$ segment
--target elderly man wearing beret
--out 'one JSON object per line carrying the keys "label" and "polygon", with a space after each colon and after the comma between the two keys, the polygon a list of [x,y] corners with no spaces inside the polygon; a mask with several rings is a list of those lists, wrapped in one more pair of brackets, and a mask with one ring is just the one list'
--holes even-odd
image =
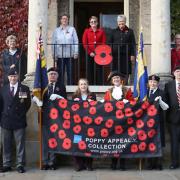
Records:
{"label": "elderly man wearing beret", "polygon": [[173,73],[175,77],[175,79],[169,82],[165,85],[165,93],[167,100],[166,100],[169,106],[169,108],[167,114],[167,120],[169,124],[170,135],[171,145],[171,164],[169,168],[171,169],[175,169],[178,168],[179,164],[179,147],[180,129],[180,66],[176,66]]}
{"label": "elderly man wearing beret", "polygon": [[126,16],[124,15],[118,15],[117,20],[118,27],[112,31],[110,41],[111,44],[112,42],[113,58],[113,71],[115,70],[125,75],[126,75],[127,78],[130,73],[131,75],[131,62],[135,61],[136,45],[135,38],[133,30],[127,27],[126,24]]}
{"label": "elderly man wearing beret", "polygon": [[17,161],[16,163],[17,167],[17,171],[20,173],[24,173],[25,171],[24,167],[25,163],[25,129],[27,125],[26,122],[26,114],[29,109],[31,104],[30,91],[28,87],[18,82],[18,78],[19,78],[17,70],[15,68],[11,68],[9,72],[8,73],[9,84],[3,86],[0,92],[1,106],[2,109],[0,111],[2,112],[1,117],[2,136],[3,154],[3,166],[0,170],[0,172],[4,172],[11,171],[12,161],[12,142],[13,138],[15,139],[16,149],[16,155]]}
{"label": "elderly man wearing beret", "polygon": [[58,72],[56,68],[52,67],[50,68],[49,68],[47,72],[48,78],[48,85],[45,89],[43,93],[43,99],[42,103],[36,96],[33,97],[33,101],[38,105],[36,106],[42,106],[43,116],[42,126],[43,136],[43,142],[42,159],[43,163],[42,170],[54,170],[56,169],[55,162],[55,157],[54,153],[49,153],[48,150],[48,141],[47,143],[48,135],[49,121],[48,116],[49,118],[48,112],[50,100],[54,100],[58,98],[67,98],[66,91],[65,87],[63,83],[58,82]]}

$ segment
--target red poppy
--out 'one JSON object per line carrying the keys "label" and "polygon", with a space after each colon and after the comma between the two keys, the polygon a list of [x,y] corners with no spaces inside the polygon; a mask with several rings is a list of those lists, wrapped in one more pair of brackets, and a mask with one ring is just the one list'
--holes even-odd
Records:
{"label": "red poppy", "polygon": [[128,118],[127,120],[127,124],[131,125],[131,123],[132,125],[134,121],[133,118]]}
{"label": "red poppy", "polygon": [[141,104],[141,108],[145,110],[146,109],[148,108],[150,104],[149,103],[148,101],[144,101],[142,105]]}
{"label": "red poppy", "polygon": [[139,118],[136,122],[136,127],[139,128],[143,128],[144,126],[144,122],[140,119]]}
{"label": "red poppy", "polygon": [[147,146],[145,142],[141,142],[139,145],[139,150],[141,151],[145,151]]}
{"label": "red poppy", "polygon": [[90,125],[92,122],[92,118],[87,116],[83,117],[83,122],[88,125]]}
{"label": "red poppy", "polygon": [[130,104],[134,106],[134,104],[135,106],[137,102],[135,98],[133,100],[132,98],[129,102]]}
{"label": "red poppy", "polygon": [[148,145],[149,151],[154,152],[156,149],[156,145],[153,143],[151,143]]}
{"label": "red poppy", "polygon": [[54,124],[50,126],[50,130],[53,134],[54,133],[56,132],[58,128],[58,124]]}
{"label": "red poppy", "polygon": [[99,116],[98,117],[94,119],[94,121],[96,125],[100,125],[102,123],[103,119],[103,117]]}
{"label": "red poppy", "polygon": [[90,107],[89,110],[89,114],[93,115],[96,114],[96,108],[94,107]]}
{"label": "red poppy", "polygon": [[49,115],[50,118],[54,120],[57,119],[58,115],[58,110],[55,108],[51,108]]}
{"label": "red poppy", "polygon": [[133,153],[137,153],[138,152],[138,148],[137,144],[132,144],[131,147],[131,152]]}
{"label": "red poppy", "polygon": [[129,127],[128,130],[128,135],[130,136],[134,136],[136,133],[136,131],[134,127]]}
{"label": "red poppy", "polygon": [[67,138],[65,138],[62,144],[62,146],[65,150],[69,150],[71,147],[71,142],[72,144],[71,139]]}
{"label": "red poppy", "polygon": [[109,133],[107,129],[103,128],[102,130],[101,128],[101,137],[106,138],[104,137],[108,137]]}
{"label": "red poppy", "polygon": [[115,126],[114,130],[115,128],[115,134],[118,134],[119,135],[123,133],[123,129],[121,125],[116,125],[118,126]]}
{"label": "red poppy", "polygon": [[156,136],[156,130],[154,129],[150,129],[152,130],[148,131],[148,136],[149,138],[153,138],[154,136],[155,134]]}
{"label": "red poppy", "polygon": [[80,108],[79,104],[73,104],[71,107],[72,111],[76,111]]}
{"label": "red poppy", "polygon": [[112,60],[111,51],[111,47],[107,45],[100,45],[96,47],[95,50],[95,55],[94,60],[97,64],[102,65],[106,65],[110,64]]}
{"label": "red poppy", "polygon": [[66,134],[64,130],[59,130],[58,135],[60,139],[64,139],[66,136]]}
{"label": "red poppy", "polygon": [[60,108],[65,109],[67,106],[68,101],[65,99],[59,99],[59,100],[58,104]]}
{"label": "red poppy", "polygon": [[90,107],[89,106],[89,103],[86,101],[83,102],[83,107],[86,108]]}
{"label": "red poppy", "polygon": [[138,139],[142,141],[146,140],[147,139],[147,135],[144,130],[139,130],[137,134],[138,134]]}
{"label": "red poppy", "polygon": [[120,156],[120,154],[116,154],[118,153],[112,155],[116,158],[119,158]]}
{"label": "red poppy", "polygon": [[125,115],[126,117],[130,117],[133,116],[133,112],[131,108],[126,108],[125,111]]}
{"label": "red poppy", "polygon": [[70,127],[70,121],[68,120],[64,120],[63,124],[62,125],[64,129],[69,129]]}
{"label": "red poppy", "polygon": [[105,123],[105,125],[107,128],[111,128],[113,126],[114,122],[112,119],[108,119]]}
{"label": "red poppy", "polygon": [[113,111],[113,107],[111,103],[110,102],[106,102],[104,105],[104,108],[106,112],[110,112]]}
{"label": "red poppy", "polygon": [[142,109],[138,109],[135,113],[135,115],[138,119],[139,118],[142,116],[143,112],[143,110]]}
{"label": "red poppy", "polygon": [[81,130],[81,126],[79,125],[77,125],[73,127],[73,130],[75,134],[79,134]]}
{"label": "red poppy", "polygon": [[124,118],[124,114],[122,110],[117,110],[116,113],[116,117],[117,119],[121,119]]}
{"label": "red poppy", "polygon": [[81,121],[81,117],[77,114],[76,113],[73,117],[74,121],[74,123],[80,123]]}
{"label": "red poppy", "polygon": [[157,110],[155,106],[154,105],[150,105],[152,106],[149,106],[147,110],[147,114],[150,116],[155,116],[157,114]]}
{"label": "red poppy", "polygon": [[88,103],[92,106],[95,106],[97,103],[98,102],[93,100]]}
{"label": "red poppy", "polygon": [[57,142],[55,138],[50,138],[48,141],[48,146],[53,149],[57,147]]}
{"label": "red poppy", "polygon": [[88,127],[87,134],[89,137],[94,137],[95,136],[95,132],[93,128],[89,128]]}
{"label": "red poppy", "polygon": [[152,118],[147,121],[147,125],[150,129],[151,128],[155,125],[155,120]]}
{"label": "red poppy", "polygon": [[122,101],[117,101],[116,103],[116,107],[119,109],[124,109],[124,102]]}
{"label": "red poppy", "polygon": [[70,112],[68,110],[64,110],[63,114],[63,118],[66,119],[70,119]]}
{"label": "red poppy", "polygon": [[81,150],[85,150],[86,148],[86,143],[85,142],[81,140],[81,141],[78,142],[78,148]]}

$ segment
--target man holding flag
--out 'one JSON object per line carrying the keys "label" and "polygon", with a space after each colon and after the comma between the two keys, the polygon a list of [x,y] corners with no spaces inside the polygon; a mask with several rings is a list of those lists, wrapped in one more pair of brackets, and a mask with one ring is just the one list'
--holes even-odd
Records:
{"label": "man holding flag", "polygon": [[[38,43],[37,48],[37,56],[35,78],[34,84],[33,95],[34,95],[33,100],[37,105],[40,109],[38,116],[39,116],[40,144],[40,169],[45,170],[52,169],[50,170],[55,170],[56,168],[54,164],[55,157],[53,153],[49,153],[48,150],[48,141],[47,143],[48,132],[47,128],[49,127],[48,124],[48,109],[50,101],[48,100],[54,100],[57,98],[66,98],[66,90],[64,85],[62,84],[58,84],[57,81],[59,75],[55,67],[50,68],[47,72],[46,65],[46,60],[44,54],[44,50],[41,35],[42,31],[42,27],[40,27],[40,34]],[[42,106],[42,110],[41,112],[41,108]]]}

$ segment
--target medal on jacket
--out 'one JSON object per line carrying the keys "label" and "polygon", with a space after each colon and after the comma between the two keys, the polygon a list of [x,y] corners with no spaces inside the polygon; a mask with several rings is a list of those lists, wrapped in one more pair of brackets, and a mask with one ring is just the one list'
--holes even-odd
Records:
{"label": "medal on jacket", "polygon": [[19,91],[19,96],[21,104],[22,103],[25,101],[23,100],[27,98],[27,93],[25,92]]}

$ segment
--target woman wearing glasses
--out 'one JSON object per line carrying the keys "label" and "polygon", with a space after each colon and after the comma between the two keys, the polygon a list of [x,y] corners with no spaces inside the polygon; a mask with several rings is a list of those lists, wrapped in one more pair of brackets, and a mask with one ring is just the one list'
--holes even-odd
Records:
{"label": "woman wearing glasses", "polygon": [[94,83],[99,85],[102,84],[102,66],[98,65],[97,63],[95,67],[94,68],[94,63],[95,49],[98,45],[105,44],[106,42],[106,36],[104,31],[100,28],[98,28],[98,18],[95,16],[91,16],[89,20],[90,27],[86,29],[85,30],[83,34],[82,40],[83,46],[85,50],[88,55],[87,63],[86,67],[89,68],[85,71],[87,71],[87,79],[89,80],[89,84],[94,84]]}

